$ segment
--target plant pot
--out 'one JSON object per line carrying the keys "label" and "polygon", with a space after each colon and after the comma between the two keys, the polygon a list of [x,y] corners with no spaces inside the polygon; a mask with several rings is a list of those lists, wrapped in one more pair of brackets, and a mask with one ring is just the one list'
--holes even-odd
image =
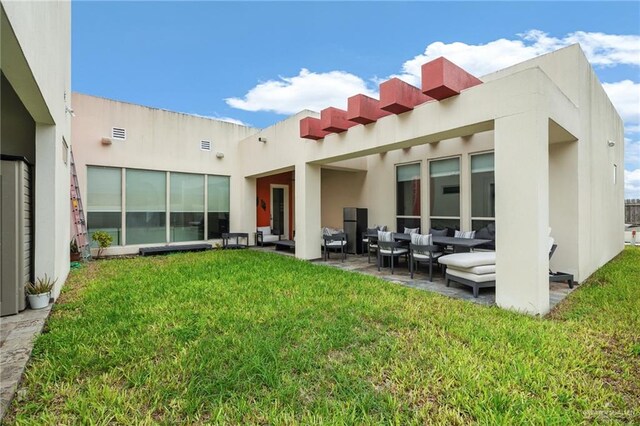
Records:
{"label": "plant pot", "polygon": [[72,253],[74,252],[70,253],[70,261],[74,262],[78,262],[79,261],[82,259],[81,254],[82,253]]}
{"label": "plant pot", "polygon": [[42,309],[48,306],[50,298],[50,293],[41,293],[43,294],[31,295],[32,294],[27,295],[30,307],[34,310]]}

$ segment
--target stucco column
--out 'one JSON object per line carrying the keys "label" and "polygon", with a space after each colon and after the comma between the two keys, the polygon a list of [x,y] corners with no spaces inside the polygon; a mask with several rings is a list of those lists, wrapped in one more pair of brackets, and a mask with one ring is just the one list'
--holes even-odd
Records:
{"label": "stucco column", "polygon": [[256,220],[256,178],[245,178],[239,175],[234,176],[232,175],[230,179],[231,197],[230,214],[230,232],[247,232],[249,235],[249,245],[255,244],[255,235],[257,223]]}
{"label": "stucco column", "polygon": [[[56,257],[60,256],[56,250],[56,238],[61,238],[57,230],[60,221],[56,219],[57,212],[56,187],[56,166],[58,158],[55,151],[56,135],[55,125],[36,124],[35,176],[34,197],[35,202],[34,217],[34,278],[44,278],[45,273],[49,278],[58,279],[54,294],[56,298],[62,284],[66,278],[66,273],[63,277],[56,276]],[[70,203],[68,195],[66,201]]]}
{"label": "stucco column", "polygon": [[549,309],[548,255],[549,196],[548,117],[537,110],[501,118],[495,120],[495,171],[496,193],[495,211],[496,223],[496,303],[501,307],[526,312],[532,314],[545,314]]}
{"label": "stucco column", "polygon": [[296,232],[295,236],[296,246],[296,257],[308,260],[321,258],[321,171],[320,166],[302,163],[295,166],[295,214]]}

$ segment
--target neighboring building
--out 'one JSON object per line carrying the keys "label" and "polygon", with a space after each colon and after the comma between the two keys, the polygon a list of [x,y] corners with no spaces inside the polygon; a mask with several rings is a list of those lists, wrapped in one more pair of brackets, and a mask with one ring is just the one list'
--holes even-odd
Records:
{"label": "neighboring building", "polygon": [[295,231],[297,258],[320,258],[321,226],[342,227],[342,207],[367,207],[370,225],[383,223],[401,231],[404,227],[474,229],[496,226],[496,304],[537,314],[549,310],[548,255],[547,237],[550,229],[559,247],[551,262],[553,268],[573,273],[579,283],[623,249],[623,124],[579,46],[575,45],[477,79],[444,60],[436,60],[423,68],[423,91],[396,80],[381,83],[381,102],[360,95],[350,99],[348,112],[329,107],[320,114],[306,110],[264,130],[83,95],[73,94],[73,106],[78,115],[73,121],[74,148],[90,230],[107,229],[117,242],[109,254],[135,253],[140,246],[217,239],[224,230],[253,233],[257,226],[272,225],[290,239]]}
{"label": "neighboring building", "polygon": [[69,271],[70,216],[69,177],[70,113],[70,34],[71,6],[69,2],[15,2],[1,0],[0,5],[0,71],[1,75],[0,138],[2,194],[1,297],[2,315],[9,315],[25,308],[24,282],[46,275],[58,280],[52,296],[57,297]]}

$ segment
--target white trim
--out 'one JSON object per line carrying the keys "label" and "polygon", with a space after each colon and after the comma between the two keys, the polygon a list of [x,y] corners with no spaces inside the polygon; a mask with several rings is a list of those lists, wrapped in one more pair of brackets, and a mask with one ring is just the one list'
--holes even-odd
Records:
{"label": "white trim", "polygon": [[270,225],[273,230],[273,211],[274,213],[273,204],[273,188],[280,188],[284,190],[284,196],[283,194],[284,202],[284,228],[286,229],[281,230],[284,239],[289,239],[289,216],[289,185],[281,184],[270,184]]}

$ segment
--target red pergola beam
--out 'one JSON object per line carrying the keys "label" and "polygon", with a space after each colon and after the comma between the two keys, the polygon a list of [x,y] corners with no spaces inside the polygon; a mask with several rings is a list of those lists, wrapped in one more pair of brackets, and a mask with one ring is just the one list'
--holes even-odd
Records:
{"label": "red pergola beam", "polygon": [[376,121],[380,118],[391,114],[391,113],[380,108],[380,101],[362,94],[359,94],[348,98],[347,119],[353,122],[361,124],[368,124]]}
{"label": "red pergola beam", "polygon": [[322,139],[330,133],[321,129],[320,119],[312,117],[306,117],[300,120],[300,137],[306,139],[317,140]]}
{"label": "red pergola beam", "polygon": [[357,124],[347,119],[347,111],[333,107],[322,109],[320,121],[321,129],[328,132],[340,133]]}
{"label": "red pergola beam", "polygon": [[397,78],[393,78],[380,84],[380,108],[389,112],[396,114],[404,113],[411,110],[416,106],[432,99],[432,98],[424,94],[417,88]]}
{"label": "red pergola beam", "polygon": [[482,81],[467,72],[444,57],[441,57],[422,65],[421,74],[422,72],[422,89],[423,93],[438,100],[442,100],[457,95],[463,90],[483,83]]}

